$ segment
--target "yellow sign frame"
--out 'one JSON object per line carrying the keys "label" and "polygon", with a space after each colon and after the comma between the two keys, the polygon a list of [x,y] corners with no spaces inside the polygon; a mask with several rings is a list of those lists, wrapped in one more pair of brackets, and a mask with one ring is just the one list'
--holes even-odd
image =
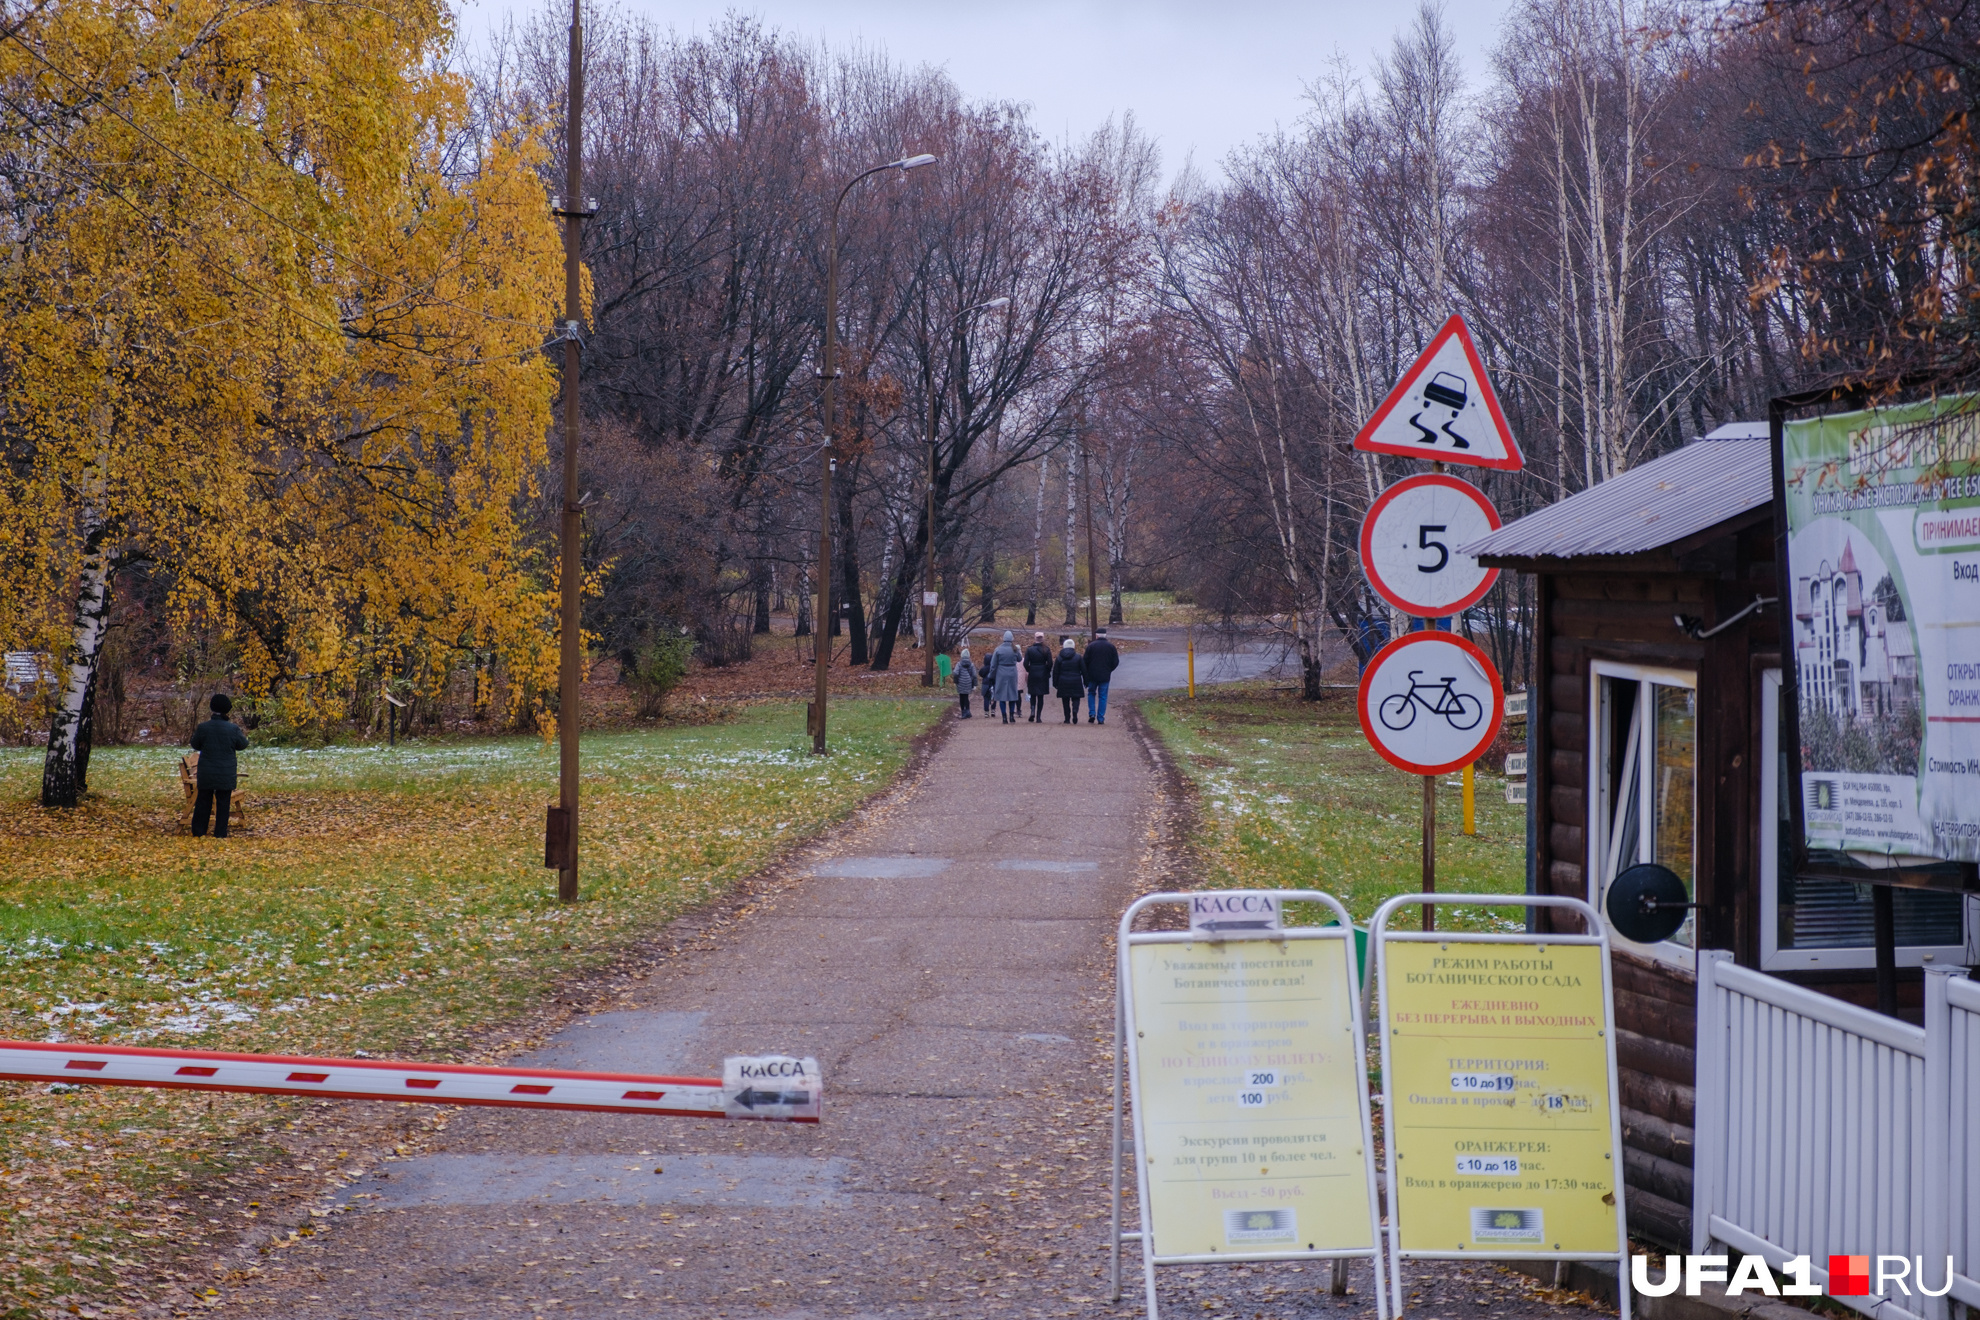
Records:
{"label": "yellow sign frame", "polygon": [[[1371,986],[1378,995],[1386,1160],[1390,1205],[1391,1284],[1396,1313],[1402,1312],[1402,1263],[1404,1259],[1597,1260],[1615,1262],[1621,1287],[1621,1320],[1630,1320],[1629,1265],[1610,944],[1596,909],[1578,898],[1537,895],[1503,896],[1409,894],[1385,901],[1370,923]],[[1429,903],[1563,909],[1578,915],[1589,934],[1484,934],[1390,930],[1392,915]],[[1607,1216],[1590,1213],[1613,1207],[1613,1235],[1602,1226]]]}
{"label": "yellow sign frame", "polygon": [[[1138,899],[1121,918],[1118,941],[1113,1151],[1113,1297],[1119,1300],[1122,1243],[1141,1243],[1149,1320],[1157,1320],[1155,1265],[1280,1260],[1370,1260],[1380,1320],[1390,1317],[1366,1064],[1367,1025],[1362,1012],[1351,920],[1338,899],[1318,890],[1262,891],[1282,902],[1311,902],[1331,909],[1336,925],[1238,932],[1132,931],[1136,916],[1153,904],[1189,904],[1190,894],[1155,894]],[[1138,1234],[1121,1232],[1123,1097],[1133,1094],[1134,1155],[1141,1224]],[[1349,1160],[1361,1166],[1362,1214],[1342,1205],[1341,1179],[1354,1176]],[[1153,960],[1182,958],[1167,999],[1152,978]],[[1273,1217],[1269,1232],[1245,1224],[1216,1235],[1199,1220]],[[1202,1008],[1161,1028],[1152,1009],[1158,1002]],[[1157,1158],[1192,1167],[1171,1177],[1151,1180],[1150,1161]],[[1187,1148],[1215,1152],[1216,1170],[1181,1152]],[[1250,1205],[1269,1186],[1274,1209]],[[1304,1017],[1298,1028],[1285,1021],[1295,1004]]]}

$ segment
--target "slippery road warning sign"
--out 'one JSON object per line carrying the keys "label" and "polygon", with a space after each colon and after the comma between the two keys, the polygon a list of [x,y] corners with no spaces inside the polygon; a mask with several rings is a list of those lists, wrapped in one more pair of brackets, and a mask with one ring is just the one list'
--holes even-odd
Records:
{"label": "slippery road warning sign", "polygon": [[789,1100],[793,1086],[762,1087],[780,1097],[731,1113],[725,1081],[704,1078],[235,1053],[82,1044],[0,1041],[0,1079],[373,1100],[708,1118],[740,1117],[816,1123],[819,1117],[816,1061],[787,1061],[809,1065],[807,1102]]}
{"label": "slippery road warning sign", "polygon": [[1482,599],[1497,579],[1499,570],[1482,568],[1476,559],[1454,548],[1483,538],[1502,524],[1490,500],[1475,487],[1453,476],[1427,473],[1397,482],[1376,499],[1363,523],[1360,542],[1363,571],[1381,598],[1413,617],[1440,618],[1458,613]]}
{"label": "slippery road warning sign", "polygon": [[1467,639],[1441,630],[1406,634],[1388,644],[1368,663],[1359,688],[1359,716],[1366,738],[1378,753],[1398,768],[1419,775],[1436,775],[1471,763],[1491,744],[1503,717],[1503,691],[1497,671],[1483,651]]}
{"label": "slippery road warning sign", "polygon": [[1523,459],[1463,318],[1452,315],[1355,438],[1353,449],[1508,470],[1523,468]]}

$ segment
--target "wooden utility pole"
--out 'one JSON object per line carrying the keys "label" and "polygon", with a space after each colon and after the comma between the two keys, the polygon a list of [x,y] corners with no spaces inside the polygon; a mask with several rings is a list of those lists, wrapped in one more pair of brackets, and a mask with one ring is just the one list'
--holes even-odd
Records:
{"label": "wooden utility pole", "polygon": [[564,417],[560,546],[561,588],[559,704],[559,803],[546,846],[546,861],[556,860],[560,902],[578,901],[579,806],[581,511],[577,492],[581,413],[579,390],[581,298],[582,144],[583,84],[580,1],[572,0],[569,33],[565,192],[560,213],[564,221],[566,313],[563,379]]}

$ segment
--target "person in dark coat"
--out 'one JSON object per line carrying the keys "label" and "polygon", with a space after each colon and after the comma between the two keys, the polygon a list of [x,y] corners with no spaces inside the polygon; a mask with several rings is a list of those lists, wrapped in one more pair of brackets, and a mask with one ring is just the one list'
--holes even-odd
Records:
{"label": "person in dark coat", "polygon": [[1107,630],[1101,627],[1086,649],[1083,661],[1083,675],[1085,684],[1089,721],[1096,724],[1105,724],[1109,685],[1112,672],[1120,666],[1119,652],[1107,638]]}
{"label": "person in dark coat", "polygon": [[196,837],[205,837],[211,815],[216,839],[227,837],[232,794],[237,788],[238,770],[236,753],[250,746],[243,731],[228,718],[232,703],[224,692],[210,697],[209,706],[213,716],[196,727],[190,742],[191,748],[199,754],[192,833]]}
{"label": "person in dark coat", "polygon": [[1054,663],[1052,671],[1053,684],[1062,702],[1064,716],[1063,723],[1078,725],[1078,706],[1083,693],[1083,673],[1082,662],[1071,639],[1063,639],[1062,649]]}
{"label": "person in dark coat", "polygon": [[1053,655],[1045,643],[1045,633],[1038,632],[1024,653],[1023,660],[1029,706],[1028,722],[1041,722],[1043,702],[1050,690]]}
{"label": "person in dark coat", "polygon": [[952,672],[959,699],[960,719],[972,719],[971,698],[979,680],[968,647],[961,648],[960,658]]}

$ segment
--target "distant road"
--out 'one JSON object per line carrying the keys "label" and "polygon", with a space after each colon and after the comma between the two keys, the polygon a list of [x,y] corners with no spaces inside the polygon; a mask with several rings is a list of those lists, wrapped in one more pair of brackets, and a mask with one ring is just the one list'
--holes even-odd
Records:
{"label": "distant road", "polygon": [[[1122,662],[1111,683],[1120,692],[1149,692],[1185,688],[1188,683],[1187,636],[1183,629],[1118,627],[1110,630],[1110,636],[1119,641],[1147,641],[1151,645],[1123,651]],[[1233,651],[1199,648],[1196,655],[1196,682],[1201,685],[1268,677],[1296,680],[1298,673],[1297,661],[1286,648],[1276,643],[1243,643]],[[1199,634],[1199,642],[1210,642],[1209,634]]]}

